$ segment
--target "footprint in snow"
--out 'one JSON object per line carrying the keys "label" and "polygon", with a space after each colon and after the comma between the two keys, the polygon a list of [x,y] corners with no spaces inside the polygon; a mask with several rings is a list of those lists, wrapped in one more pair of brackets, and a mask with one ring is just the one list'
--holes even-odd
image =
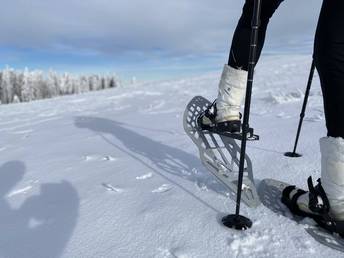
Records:
{"label": "footprint in snow", "polygon": [[85,161],[116,161],[116,158],[109,155],[105,156],[97,155],[87,155],[83,157]]}
{"label": "footprint in snow", "polygon": [[114,161],[117,159],[111,156],[104,156],[102,159],[102,160],[107,161]]}
{"label": "footprint in snow", "polygon": [[141,176],[136,177],[137,180],[145,180],[153,177],[153,174],[151,173],[146,174]]}
{"label": "footprint in snow", "polygon": [[40,181],[36,180],[32,180],[28,181],[29,185],[26,186],[19,189],[13,191],[8,194],[7,197],[10,198],[14,196],[23,194],[24,195],[28,193],[29,191],[33,189],[34,185],[38,183]]}
{"label": "footprint in snow", "polygon": [[171,186],[167,184],[163,184],[163,185],[156,189],[152,190],[152,193],[163,193],[168,191],[172,189],[172,188]]}
{"label": "footprint in snow", "polygon": [[120,188],[115,187],[110,184],[106,183],[102,183],[102,186],[108,191],[113,192],[120,193],[124,192],[124,190]]}

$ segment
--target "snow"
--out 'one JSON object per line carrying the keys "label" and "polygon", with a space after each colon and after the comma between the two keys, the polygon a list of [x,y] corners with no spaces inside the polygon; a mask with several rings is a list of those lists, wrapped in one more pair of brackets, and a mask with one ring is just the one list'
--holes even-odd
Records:
{"label": "snow", "polygon": [[[235,202],[229,199],[229,191],[212,177],[199,161],[197,149],[183,131],[182,116],[186,104],[194,95],[202,95],[212,100],[216,95],[216,88],[221,71],[199,77],[166,81],[143,83],[137,82],[124,87],[27,103],[0,105],[0,186],[2,197],[0,204],[1,235],[0,240],[0,257],[182,257],[342,257],[342,253],[319,243],[306,230],[311,227],[310,222],[305,220],[298,222],[274,212],[262,205],[254,210],[242,205],[242,213],[252,219],[254,227],[242,233],[221,226],[221,217],[234,212]],[[317,76],[314,81],[298,150],[304,155],[299,159],[290,159],[283,156],[283,152],[291,150],[295,135],[311,60],[310,56],[299,55],[291,56],[265,56],[257,68],[253,93],[251,124],[262,139],[256,143],[248,143],[248,154],[252,160],[254,175],[257,183],[265,178],[272,178],[305,187],[309,174],[316,178],[320,176],[320,159],[318,139],[326,134],[321,93]]]}

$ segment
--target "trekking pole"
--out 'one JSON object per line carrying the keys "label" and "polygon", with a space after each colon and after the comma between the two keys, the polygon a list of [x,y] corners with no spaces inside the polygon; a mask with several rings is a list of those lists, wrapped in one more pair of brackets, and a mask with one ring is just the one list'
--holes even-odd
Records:
{"label": "trekking pole", "polygon": [[298,144],[300,134],[304,118],[307,104],[310,91],[314,75],[315,69],[315,62],[313,58],[308,81],[306,90],[303,104],[302,109],[300,114],[300,118],[297,132],[295,141],[294,148],[292,152],[287,152],[284,154],[285,156],[294,158],[301,157],[302,155],[298,153],[296,153],[296,149]]}
{"label": "trekking pole", "polygon": [[240,157],[239,170],[237,190],[236,213],[227,216],[222,219],[222,223],[227,227],[232,228],[239,230],[246,230],[252,226],[252,221],[248,218],[241,215],[240,214],[241,195],[242,191],[243,177],[245,161],[246,153],[246,149],[247,135],[249,131],[249,120],[251,100],[253,82],[255,63],[256,65],[256,58],[259,28],[260,24],[261,4],[261,0],[255,0],[254,5],[252,21],[252,27],[250,43],[250,51],[248,67],[248,74],[246,94],[244,113],[243,124],[243,129],[242,136]]}

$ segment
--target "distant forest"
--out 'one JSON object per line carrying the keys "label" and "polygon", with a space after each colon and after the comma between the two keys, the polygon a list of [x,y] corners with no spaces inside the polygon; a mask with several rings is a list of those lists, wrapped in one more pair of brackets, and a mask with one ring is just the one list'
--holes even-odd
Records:
{"label": "distant forest", "polygon": [[8,67],[0,72],[0,98],[1,104],[5,104],[23,102],[27,102],[40,99],[50,98],[63,95],[77,94],[85,92],[117,87],[120,82],[116,75],[109,75],[105,76],[101,75],[73,75],[68,73],[60,74],[54,71],[44,72],[39,70],[29,71],[26,67],[25,71],[15,70]]}

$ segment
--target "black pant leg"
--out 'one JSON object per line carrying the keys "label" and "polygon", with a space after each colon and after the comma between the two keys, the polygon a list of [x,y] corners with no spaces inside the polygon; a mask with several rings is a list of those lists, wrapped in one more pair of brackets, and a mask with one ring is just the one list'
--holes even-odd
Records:
{"label": "black pant leg", "polygon": [[319,20],[315,39],[314,52],[314,58],[319,75],[323,94],[324,106],[328,136],[335,137],[340,137],[344,138],[344,0],[324,0]]}
{"label": "black pant leg", "polygon": [[[230,51],[228,65],[235,68],[242,69],[248,71],[248,66],[249,52],[250,48],[249,46],[251,35],[251,25],[253,13],[254,5],[254,0],[246,0],[244,5],[242,14],[237,26],[233,37],[232,44]],[[264,44],[267,27],[270,19],[283,0],[262,0],[261,19],[261,25],[259,30],[259,34],[257,52],[257,61],[258,61]]]}

